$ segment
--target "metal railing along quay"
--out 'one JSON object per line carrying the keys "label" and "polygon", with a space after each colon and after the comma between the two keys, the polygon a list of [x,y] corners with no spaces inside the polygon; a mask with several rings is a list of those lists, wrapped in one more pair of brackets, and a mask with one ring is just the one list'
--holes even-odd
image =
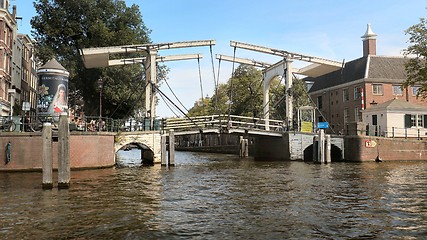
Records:
{"label": "metal railing along quay", "polygon": [[[101,131],[116,132],[143,131],[156,130],[160,130],[162,121],[159,119],[154,119],[154,125],[151,129],[149,119],[144,119],[140,122],[135,120],[131,121],[124,119],[117,119],[102,117],[100,122],[99,116],[84,116],[82,117],[76,118],[69,121],[70,131],[76,131],[97,132]],[[0,132],[37,132],[42,130],[43,123],[35,119],[26,119],[20,116],[0,116]],[[52,121],[53,127],[55,129],[59,123]]]}

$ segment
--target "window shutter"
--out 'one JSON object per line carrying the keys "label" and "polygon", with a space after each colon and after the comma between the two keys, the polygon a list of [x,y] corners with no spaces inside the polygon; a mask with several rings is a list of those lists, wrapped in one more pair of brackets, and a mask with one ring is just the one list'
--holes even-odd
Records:
{"label": "window shutter", "polygon": [[424,126],[422,127],[427,128],[427,115],[423,115],[423,124]]}
{"label": "window shutter", "polygon": [[409,114],[405,114],[405,128],[411,128],[411,115]]}

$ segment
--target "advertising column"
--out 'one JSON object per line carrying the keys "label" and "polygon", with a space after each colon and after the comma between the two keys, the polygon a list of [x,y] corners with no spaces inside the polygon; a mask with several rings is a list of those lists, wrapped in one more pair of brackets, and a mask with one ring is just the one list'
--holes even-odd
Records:
{"label": "advertising column", "polygon": [[68,114],[68,82],[69,72],[61,65],[54,59],[52,59],[40,68],[37,72],[39,82],[38,87],[38,102],[37,107],[38,117],[41,122],[46,122],[59,121],[59,116],[64,112]]}

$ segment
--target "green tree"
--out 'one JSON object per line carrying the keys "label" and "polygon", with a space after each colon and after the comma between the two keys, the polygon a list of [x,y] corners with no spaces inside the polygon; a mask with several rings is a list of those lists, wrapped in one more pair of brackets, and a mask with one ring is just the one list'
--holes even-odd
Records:
{"label": "green tree", "polygon": [[419,23],[414,25],[407,29],[405,33],[410,36],[409,39],[410,46],[403,51],[406,56],[415,56],[409,60],[405,65],[407,75],[407,79],[405,83],[406,86],[414,85],[416,84],[421,86],[419,90],[418,94],[424,98],[427,98],[427,32],[427,21],[425,18],[421,18]]}
{"label": "green tree", "polygon": [[231,79],[228,82],[228,95],[231,102],[230,108],[230,113],[233,115],[239,115],[244,116],[257,117],[261,113],[262,109],[262,75],[261,71],[252,66],[244,65],[240,65],[234,72]]}
{"label": "green tree", "polygon": [[[69,104],[82,106],[87,115],[96,114],[99,110],[99,93],[97,89],[96,79],[104,78],[103,97],[103,113],[116,118],[124,117],[142,108],[143,96],[145,89],[144,68],[140,65],[128,65],[94,69],[85,69],[80,54],[80,49],[92,47],[103,47],[107,46],[150,43],[149,30],[144,23],[138,6],[134,4],[128,8],[124,0],[36,0],[34,4],[37,15],[31,19],[31,24],[34,30],[32,33],[36,43],[36,55],[43,64],[52,58],[56,58],[70,73],[69,85],[70,89],[70,97]],[[159,73],[161,79],[167,73],[167,69],[162,67]],[[126,55],[126,57],[142,57],[141,53],[133,56]]]}
{"label": "green tree", "polygon": [[195,116],[203,116],[212,114],[210,111],[209,106],[211,101],[209,97],[204,97],[206,98],[200,99],[195,103],[193,107],[188,111],[188,116],[192,117]]}
{"label": "green tree", "polygon": [[292,87],[291,92],[291,93],[293,97],[293,105],[294,111],[293,109],[294,116],[294,120],[296,120],[298,108],[302,107],[303,106],[311,106],[313,105],[311,101],[310,100],[310,96],[308,95],[307,88],[306,84],[303,79],[295,78],[294,78]]}
{"label": "green tree", "polygon": [[[244,65],[240,65],[234,72],[232,77],[224,84],[219,84],[216,91],[207,103],[208,107],[204,107],[203,115],[216,114],[228,114],[263,118],[263,98],[262,75],[261,71],[252,66]],[[283,106],[275,104],[276,100],[280,99],[283,94],[283,84],[281,84],[279,78],[275,78],[272,83],[270,89],[270,114],[273,112],[278,115],[279,115],[285,111],[279,107]],[[192,116],[200,116],[201,112],[201,105],[196,105],[189,111]],[[276,105],[277,109],[272,108],[272,105]]]}
{"label": "green tree", "polygon": [[228,93],[228,84],[224,83],[222,83],[217,86],[217,89],[212,97],[208,107],[208,110],[209,114],[224,114],[228,113],[228,98],[229,100]]}

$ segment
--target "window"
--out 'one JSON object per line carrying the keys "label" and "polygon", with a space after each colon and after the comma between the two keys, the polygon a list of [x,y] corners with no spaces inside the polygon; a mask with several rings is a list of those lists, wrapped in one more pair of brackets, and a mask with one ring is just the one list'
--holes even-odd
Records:
{"label": "window", "polygon": [[373,95],[383,95],[383,85],[381,84],[373,84],[372,87],[372,91]]}
{"label": "window", "polygon": [[362,116],[361,109],[358,107],[356,107],[355,110],[355,120],[358,122],[362,122]]}
{"label": "window", "polygon": [[413,86],[411,87],[412,91],[412,96],[417,96],[418,93],[421,87],[419,86]]}
{"label": "window", "polygon": [[426,125],[425,127],[427,115],[413,114],[405,114],[405,127],[408,128],[414,127],[415,128],[419,127],[420,128],[427,127]]}
{"label": "window", "polygon": [[372,125],[378,125],[377,119],[377,115],[372,115]]}
{"label": "window", "polygon": [[345,102],[349,100],[349,98],[348,89],[343,89],[343,102]]}
{"label": "window", "polygon": [[318,96],[317,99],[317,105],[318,109],[322,109],[323,105],[322,100],[322,96]]}
{"label": "window", "polygon": [[403,95],[402,85],[401,87],[401,85],[393,85],[393,95]]}
{"label": "window", "polygon": [[361,98],[361,92],[362,88],[359,86],[358,86],[354,88],[354,100],[362,99]]}
{"label": "window", "polygon": [[345,108],[344,111],[344,123],[347,123],[349,119],[349,113],[348,108]]}

